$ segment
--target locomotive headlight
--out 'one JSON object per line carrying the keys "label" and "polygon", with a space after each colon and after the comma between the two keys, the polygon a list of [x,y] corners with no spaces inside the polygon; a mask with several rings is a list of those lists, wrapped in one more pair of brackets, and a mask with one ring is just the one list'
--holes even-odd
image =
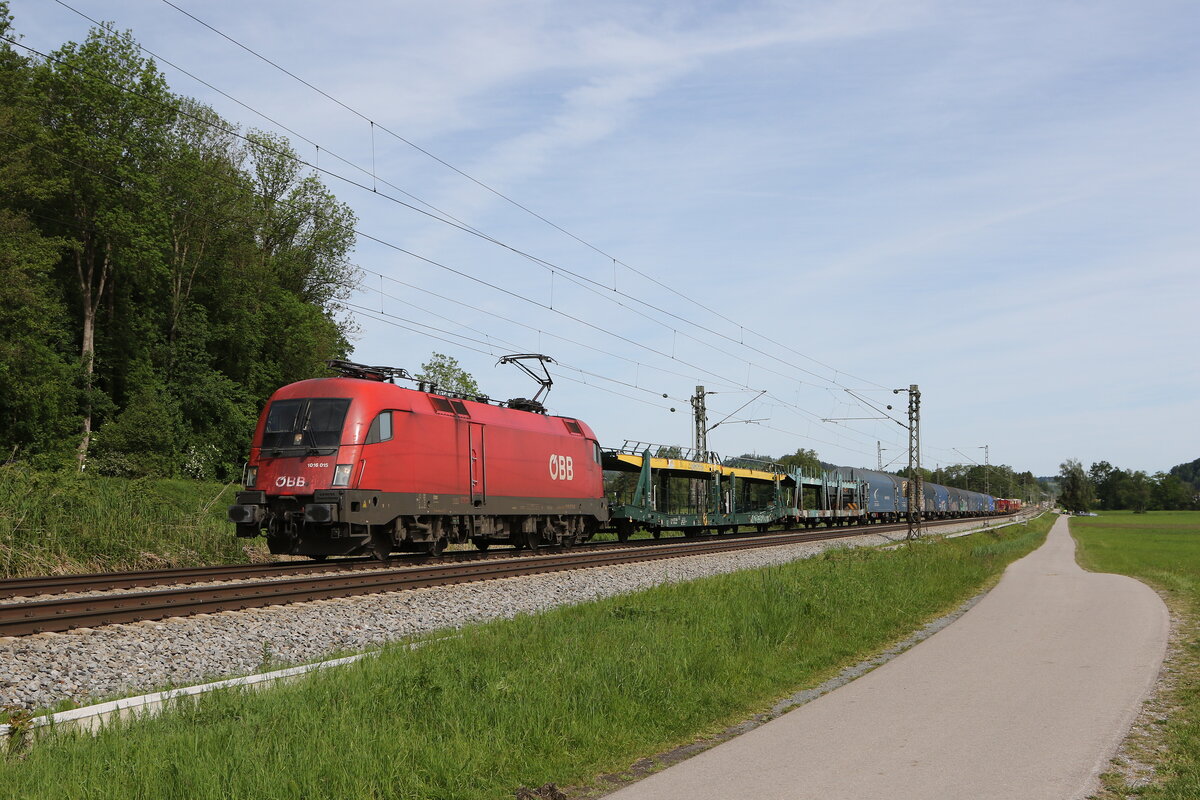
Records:
{"label": "locomotive headlight", "polygon": [[333,479],[331,485],[335,487],[345,487],[349,485],[352,468],[352,464],[338,464],[335,468]]}
{"label": "locomotive headlight", "polygon": [[244,487],[247,489],[251,489],[255,488],[257,479],[258,470],[258,466],[247,466],[244,479]]}

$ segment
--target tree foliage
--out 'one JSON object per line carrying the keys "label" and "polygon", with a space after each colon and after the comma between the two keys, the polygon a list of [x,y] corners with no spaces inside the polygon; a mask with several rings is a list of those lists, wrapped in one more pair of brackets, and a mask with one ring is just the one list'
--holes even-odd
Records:
{"label": "tree foliage", "polygon": [[[0,449],[5,457],[64,467],[75,456],[82,466],[111,474],[236,477],[261,404],[278,385],[324,374],[324,360],[346,356],[351,331],[339,304],[355,284],[353,214],[312,175],[302,170],[287,140],[264,132],[241,132],[202,103],[172,94],[154,62],[143,56],[131,34],[93,28],[83,43],[66,43],[45,59],[31,59],[0,41],[0,281]],[[0,0],[0,33],[13,38],[7,4]]]}
{"label": "tree foliage", "polygon": [[480,391],[476,381],[459,363],[455,358],[439,353],[433,352],[428,361],[421,365],[421,372],[416,376],[417,380],[433,384],[441,391],[456,392],[473,395],[479,395]]}
{"label": "tree foliage", "polygon": [[[1038,501],[1045,488],[1029,470],[1019,472],[1009,465],[999,464],[982,465],[978,464],[955,464],[937,468],[933,471],[923,470],[924,479],[943,485],[978,492],[985,492],[995,497],[1018,498],[1030,502]],[[907,468],[899,473],[907,476]]]}
{"label": "tree foliage", "polygon": [[1193,461],[1172,467],[1167,473],[1177,478],[1186,484],[1189,484],[1194,487],[1200,487],[1200,458]]}
{"label": "tree foliage", "polygon": [[1159,472],[1150,475],[1143,471],[1125,470],[1115,467],[1107,461],[1092,463],[1088,476],[1096,492],[1098,507],[1107,510],[1128,509],[1140,512],[1151,510],[1178,510],[1196,507],[1196,488],[1179,477],[1173,470],[1169,473]]}
{"label": "tree foliage", "polygon": [[802,448],[798,448],[794,453],[782,456],[776,461],[785,467],[798,468],[807,475],[822,475],[823,468],[822,463],[815,450]]}
{"label": "tree foliage", "polygon": [[1088,512],[1095,501],[1094,487],[1081,463],[1075,459],[1069,459],[1060,465],[1059,483],[1060,489],[1059,501],[1067,511],[1076,512]]}

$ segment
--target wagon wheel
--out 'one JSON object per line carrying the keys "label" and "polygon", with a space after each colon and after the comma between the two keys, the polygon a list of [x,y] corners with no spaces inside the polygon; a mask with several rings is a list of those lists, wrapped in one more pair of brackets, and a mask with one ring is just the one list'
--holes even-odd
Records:
{"label": "wagon wheel", "polygon": [[438,537],[430,541],[420,543],[420,551],[431,557],[438,557],[444,552],[448,540],[444,537]]}
{"label": "wagon wheel", "polygon": [[481,538],[476,538],[472,540],[475,547],[481,552],[486,552],[491,544],[488,540]]}
{"label": "wagon wheel", "polygon": [[617,537],[619,542],[627,542],[633,533],[633,523],[627,520],[619,520],[616,524],[616,529]]}

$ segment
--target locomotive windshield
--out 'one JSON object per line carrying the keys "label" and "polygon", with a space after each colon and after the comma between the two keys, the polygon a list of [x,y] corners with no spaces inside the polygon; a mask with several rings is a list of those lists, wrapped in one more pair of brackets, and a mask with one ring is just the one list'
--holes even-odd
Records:
{"label": "locomotive windshield", "polygon": [[270,405],[261,447],[271,449],[297,448],[310,449],[337,448],[340,444],[342,428],[351,400],[347,398],[307,398],[299,399],[278,400]]}

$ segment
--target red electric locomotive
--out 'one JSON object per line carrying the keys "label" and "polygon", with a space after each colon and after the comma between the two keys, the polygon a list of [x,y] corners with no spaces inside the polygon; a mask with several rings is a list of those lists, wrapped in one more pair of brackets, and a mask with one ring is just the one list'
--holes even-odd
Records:
{"label": "red electric locomotive", "polygon": [[603,491],[600,448],[590,427],[576,419],[546,415],[537,399],[498,405],[481,398],[402,388],[390,380],[408,375],[401,370],[336,362],[344,377],[305,380],[276,390],[259,419],[246,471],[245,488],[228,511],[240,537],[266,535],[271,552],[315,556],[373,553],[382,559],[395,550],[440,553],[447,544],[471,541],[481,550],[498,541],[531,548],[544,544],[568,545],[588,539],[608,517]]}

